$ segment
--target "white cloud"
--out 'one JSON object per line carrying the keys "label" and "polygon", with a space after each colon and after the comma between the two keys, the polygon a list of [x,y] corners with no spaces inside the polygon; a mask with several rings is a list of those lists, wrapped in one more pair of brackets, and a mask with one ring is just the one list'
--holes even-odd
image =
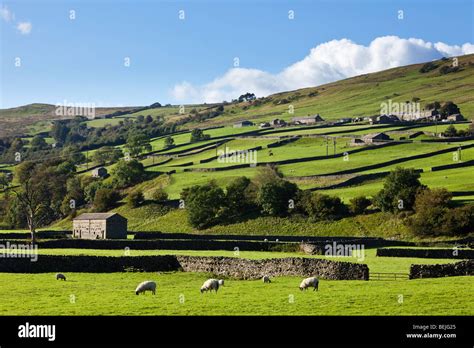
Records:
{"label": "white cloud", "polygon": [[13,13],[5,6],[1,6],[0,9],[0,16],[4,21],[9,22],[13,20],[14,20],[15,17]]}
{"label": "white cloud", "polygon": [[378,71],[400,66],[434,60],[446,56],[455,56],[474,53],[474,44],[466,43],[461,46],[451,46],[442,42],[434,43],[415,38],[405,39],[394,36],[385,36],[374,39],[368,46],[360,45],[348,39],[334,40],[321,44],[311,49],[308,55],[301,60],[287,67],[277,74],[272,74],[258,69],[238,68],[229,69],[226,73],[203,85],[196,86],[186,81],[174,86],[170,93],[177,102],[219,102],[225,100],[229,101],[248,91],[254,93],[259,97],[278,92],[319,85],[354,76]]}
{"label": "white cloud", "polygon": [[32,26],[33,25],[29,22],[19,22],[17,26],[17,28],[21,34],[26,35],[27,35],[31,32]]}

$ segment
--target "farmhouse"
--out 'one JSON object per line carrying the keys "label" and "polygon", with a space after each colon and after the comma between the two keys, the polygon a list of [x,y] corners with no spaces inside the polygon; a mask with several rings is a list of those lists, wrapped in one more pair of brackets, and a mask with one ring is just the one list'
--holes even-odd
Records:
{"label": "farmhouse", "polygon": [[286,126],[286,122],[284,120],[280,119],[274,119],[269,123],[273,126],[277,127]]}
{"label": "farmhouse", "polygon": [[324,119],[318,114],[316,115],[315,115],[304,117],[296,117],[292,118],[292,122],[296,124],[313,124],[315,123],[324,121]]}
{"label": "farmhouse", "polygon": [[97,178],[102,178],[106,177],[108,173],[107,174],[107,169],[103,167],[100,167],[93,170],[92,171],[92,177]]}
{"label": "farmhouse", "polygon": [[384,133],[370,133],[372,134],[368,134],[362,137],[362,140],[367,144],[381,142],[389,141],[392,140],[389,136]]}
{"label": "farmhouse", "polygon": [[397,116],[393,115],[382,115],[377,117],[377,123],[383,124],[387,124],[399,122],[400,120]]}
{"label": "farmhouse", "polygon": [[244,127],[251,126],[255,125],[250,121],[246,120],[242,121],[239,122],[235,123],[234,123],[233,127],[235,128],[239,128]]}
{"label": "farmhouse", "polygon": [[451,114],[453,115],[449,115],[447,118],[448,121],[463,121],[464,119],[464,117],[460,114]]}
{"label": "farmhouse", "polygon": [[81,239],[127,239],[127,219],[116,213],[84,213],[73,219],[73,237]]}
{"label": "farmhouse", "polygon": [[392,140],[389,136],[384,133],[372,133],[366,135],[361,138],[356,138],[352,140],[351,144],[352,146],[356,146],[381,143]]}

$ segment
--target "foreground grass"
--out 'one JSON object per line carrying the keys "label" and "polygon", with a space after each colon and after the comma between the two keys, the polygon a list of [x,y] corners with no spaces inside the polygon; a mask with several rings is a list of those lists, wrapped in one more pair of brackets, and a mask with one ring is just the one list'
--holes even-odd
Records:
{"label": "foreground grass", "polygon": [[[472,277],[457,277],[438,279],[383,281],[321,281],[319,292],[301,292],[298,288],[301,277],[285,277],[275,278],[271,284],[263,284],[260,280],[248,281],[226,280],[225,286],[216,294],[200,294],[199,289],[203,282],[209,277],[205,274],[177,272],[173,273],[115,273],[105,274],[83,273],[70,273],[66,282],[55,280],[54,274],[0,274],[0,315],[319,315],[474,315],[474,304],[471,298],[474,281]],[[158,285],[156,296],[149,294],[137,296],[133,293],[136,285],[144,280],[155,280]],[[403,296],[403,303],[399,302]]]}

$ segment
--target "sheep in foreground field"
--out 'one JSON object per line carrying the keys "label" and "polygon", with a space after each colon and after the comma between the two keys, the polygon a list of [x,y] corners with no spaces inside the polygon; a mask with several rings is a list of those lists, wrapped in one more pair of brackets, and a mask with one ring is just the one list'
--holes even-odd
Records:
{"label": "sheep in foreground field", "polygon": [[56,276],[56,280],[62,280],[66,281],[66,279],[65,275],[61,273],[57,273]]}
{"label": "sheep in foreground field", "polygon": [[310,287],[314,287],[313,291],[318,290],[318,286],[319,282],[317,278],[315,277],[312,277],[304,279],[303,280],[299,286],[300,290],[305,290]]}
{"label": "sheep in foreground field", "polygon": [[220,279],[218,280],[219,286],[223,286],[224,284],[224,280],[222,279]]}
{"label": "sheep in foreground field", "polygon": [[153,281],[144,281],[138,285],[135,291],[136,295],[139,295],[140,293],[144,293],[147,291],[151,291],[153,295],[155,295],[156,289],[156,283]]}
{"label": "sheep in foreground field", "polygon": [[270,277],[266,275],[262,277],[262,281],[265,283],[271,283]]}
{"label": "sheep in foreground field", "polygon": [[216,294],[219,288],[219,280],[215,279],[209,279],[205,281],[200,290],[201,292],[201,293],[214,290],[215,290]]}

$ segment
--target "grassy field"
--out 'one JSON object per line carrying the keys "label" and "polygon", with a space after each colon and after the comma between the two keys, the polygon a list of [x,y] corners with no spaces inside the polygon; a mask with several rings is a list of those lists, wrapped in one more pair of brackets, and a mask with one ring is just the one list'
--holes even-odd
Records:
{"label": "grassy field", "polygon": [[[441,279],[430,279],[386,281],[321,281],[318,292],[309,291],[301,292],[298,288],[301,277],[276,277],[271,284],[263,284],[260,280],[250,281],[226,280],[226,284],[218,293],[201,294],[199,290],[201,285],[210,276],[205,274],[177,272],[175,273],[111,273],[107,274],[83,273],[70,273],[66,282],[55,280],[54,274],[0,274],[0,302],[9,304],[0,308],[0,315],[319,315],[472,315],[474,311],[474,304],[471,300],[474,281],[472,277],[453,277]],[[156,296],[149,294],[137,296],[134,293],[135,286],[145,280],[155,280],[158,286]]]}

